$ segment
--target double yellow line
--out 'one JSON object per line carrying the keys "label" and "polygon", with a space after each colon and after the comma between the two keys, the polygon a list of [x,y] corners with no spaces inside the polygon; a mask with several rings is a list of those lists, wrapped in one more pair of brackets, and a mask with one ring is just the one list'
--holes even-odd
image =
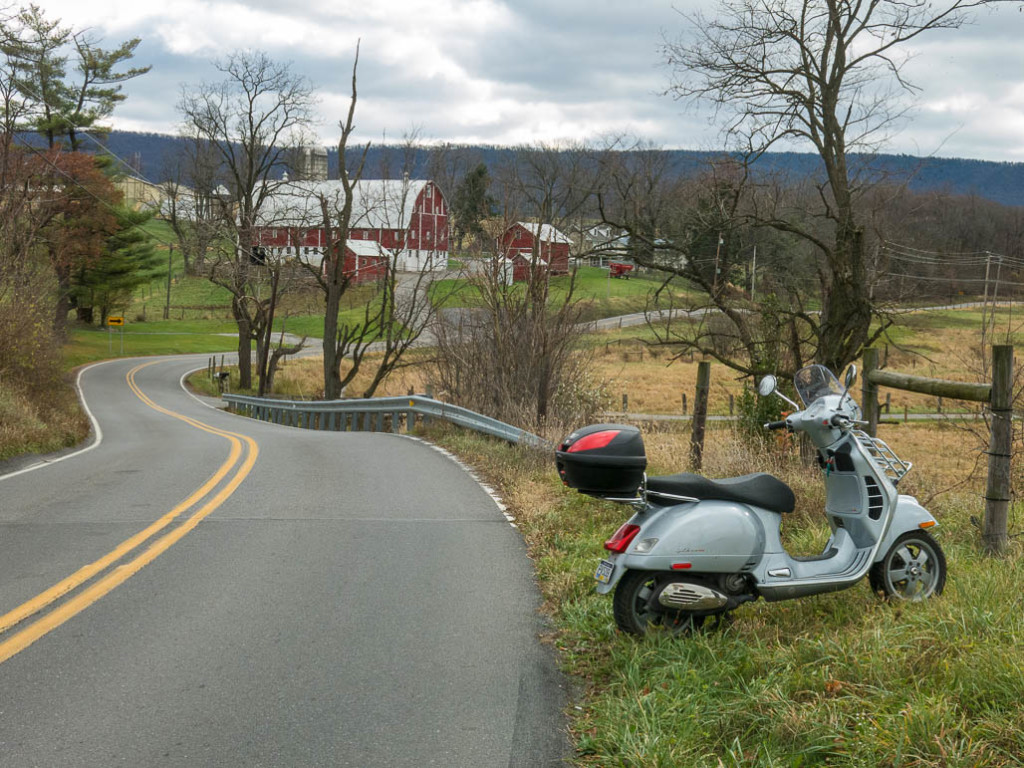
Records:
{"label": "double yellow line", "polygon": [[[154,410],[180,420],[200,430],[225,438],[230,444],[229,456],[213,475],[191,495],[146,528],[123,542],[106,555],[82,568],[38,595],[0,617],[0,636],[41,612],[69,593],[82,589],[33,622],[0,641],[0,664],[12,657],[110,592],[178,542],[227,499],[250,473],[258,455],[258,447],[253,438],[216,428],[158,405],[142,392],[134,380],[137,372],[161,361],[153,361],[133,368],[127,375],[128,386],[143,403]],[[125,562],[120,561],[167,528],[181,515],[201,504],[188,518],[150,543],[144,550]],[[97,575],[101,576],[86,586]]]}

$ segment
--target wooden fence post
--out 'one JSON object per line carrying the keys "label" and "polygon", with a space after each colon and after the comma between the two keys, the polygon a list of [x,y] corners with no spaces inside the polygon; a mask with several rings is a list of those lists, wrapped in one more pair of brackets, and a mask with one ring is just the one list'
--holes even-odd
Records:
{"label": "wooden fence post", "polygon": [[870,373],[878,368],[878,350],[874,348],[863,349],[863,364],[864,368],[862,382],[862,398],[865,418],[868,422],[866,432],[873,437],[877,436],[877,431],[879,414],[878,399],[878,387],[871,379]]}
{"label": "wooden fence post", "polygon": [[684,391],[682,394],[682,414],[685,416],[688,412],[687,400],[687,396]]}
{"label": "wooden fence post", "polygon": [[628,394],[623,392],[622,399],[622,412],[625,413],[628,411]]}
{"label": "wooden fence post", "polygon": [[986,496],[986,509],[983,527],[983,540],[986,551],[994,555],[1001,555],[1006,552],[1008,540],[1007,523],[1010,498],[1010,470],[1012,447],[1012,405],[1013,347],[1009,345],[993,346],[992,367],[993,371],[990,411],[992,415]]}
{"label": "wooden fence post", "polygon": [[692,426],[690,453],[691,464],[694,471],[699,471],[702,467],[703,450],[705,433],[708,399],[710,388],[710,362],[703,361],[698,363],[697,379]]}

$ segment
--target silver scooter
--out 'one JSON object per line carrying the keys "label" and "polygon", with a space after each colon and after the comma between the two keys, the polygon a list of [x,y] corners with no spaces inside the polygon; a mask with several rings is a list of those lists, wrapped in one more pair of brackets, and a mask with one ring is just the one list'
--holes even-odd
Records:
{"label": "silver scooter", "polygon": [[815,364],[798,371],[793,382],[804,409],[778,392],[776,378],[767,375],[758,388],[763,397],[776,393],[797,410],[784,419],[764,426],[806,434],[816,449],[827,490],[825,513],[832,533],[822,553],[808,558],[787,554],[780,539],[781,519],[795,508],[795,494],[784,482],[764,472],[716,481],[689,473],[647,478],[646,459],[639,430],[629,425],[598,424],[575,431],[556,450],[557,469],[566,485],[593,496],[634,506],[635,514],[604,544],[609,553],[595,571],[598,593],[614,592],[613,606],[616,623],[625,632],[642,636],[652,625],[684,633],[759,597],[776,601],[847,589],[867,576],[872,589],[885,597],[917,601],[941,593],[947,576],[943,550],[929,532],[938,521],[911,496],[899,494],[895,486],[910,468],[882,441],[861,431],[860,410],[849,393],[857,373],[852,365],[842,386],[828,368]]}

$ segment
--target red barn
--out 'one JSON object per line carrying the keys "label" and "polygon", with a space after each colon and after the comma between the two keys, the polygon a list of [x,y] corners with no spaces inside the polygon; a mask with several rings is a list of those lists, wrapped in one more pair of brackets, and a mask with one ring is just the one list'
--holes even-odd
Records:
{"label": "red barn", "polygon": [[[439,187],[431,180],[365,180],[355,183],[348,240],[374,242],[390,253],[396,268],[401,271],[443,270],[447,268],[449,249],[449,221],[447,203]],[[322,223],[321,201],[326,199],[329,212],[339,211],[344,201],[344,192],[341,180],[284,182],[274,187],[264,202],[254,236],[254,245],[263,248],[268,256],[308,259],[323,255],[326,239]]]}
{"label": "red barn", "polygon": [[569,270],[569,254],[571,242],[570,238],[548,223],[542,225],[520,221],[515,223],[508,228],[502,237],[499,248],[500,252],[516,262],[517,257],[523,257],[528,263],[536,255],[546,266],[549,274],[567,274]]}

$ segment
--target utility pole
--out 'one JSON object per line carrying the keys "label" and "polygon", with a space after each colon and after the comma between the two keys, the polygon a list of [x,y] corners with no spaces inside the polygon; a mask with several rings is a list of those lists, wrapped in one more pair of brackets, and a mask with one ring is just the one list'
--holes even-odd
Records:
{"label": "utility pole", "polygon": [[715,270],[713,281],[713,296],[717,296],[718,292],[718,281],[720,269],[720,253],[721,247],[724,242],[720,231],[718,234],[718,242],[716,247]]}
{"label": "utility pole", "polygon": [[999,285],[1001,273],[1001,267],[1002,255],[996,255],[997,270],[995,279],[995,283],[993,293],[993,308],[989,315],[992,328],[992,334],[994,337],[995,331],[995,315],[997,307]]}
{"label": "utility pole", "polygon": [[752,302],[755,296],[756,266],[757,244],[753,245],[753,251],[751,271],[750,298]]}
{"label": "utility pole", "polygon": [[986,341],[987,319],[988,287],[992,253],[986,250],[986,259],[985,282],[983,304],[981,347],[984,351]]}

